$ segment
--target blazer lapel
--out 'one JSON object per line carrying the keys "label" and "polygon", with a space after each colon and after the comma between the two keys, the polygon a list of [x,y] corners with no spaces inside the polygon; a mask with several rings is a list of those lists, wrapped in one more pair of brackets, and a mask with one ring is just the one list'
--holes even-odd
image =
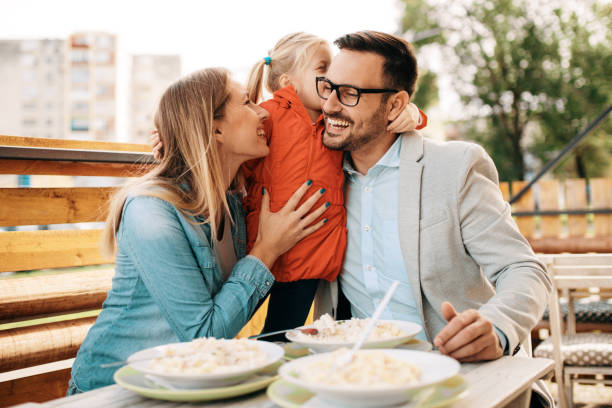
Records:
{"label": "blazer lapel", "polygon": [[420,252],[419,243],[421,195],[421,182],[423,167],[421,160],[423,156],[423,138],[417,131],[402,133],[402,142],[400,154],[400,161],[398,187],[398,223],[400,244],[407,273],[412,288],[412,292],[423,322],[425,323],[420,278],[420,264],[419,260]]}

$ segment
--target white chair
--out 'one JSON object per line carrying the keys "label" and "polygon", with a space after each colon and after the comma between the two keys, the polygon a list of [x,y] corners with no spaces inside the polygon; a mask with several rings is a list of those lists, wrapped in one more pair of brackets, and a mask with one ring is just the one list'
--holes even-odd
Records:
{"label": "white chair", "polygon": [[[595,255],[551,255],[541,256],[542,261],[546,264],[553,283],[553,288],[549,303],[551,336],[533,350],[536,357],[554,358],[555,362],[555,376],[558,388],[559,401],[561,408],[573,407],[573,383],[577,380],[579,375],[587,375],[593,378],[579,378],[580,383],[597,383],[612,384],[612,380],[606,380],[605,375],[612,375],[612,333],[593,332],[589,333],[576,333],[576,326],[574,302],[578,297],[590,294],[589,290],[596,289],[597,296],[604,299],[612,297],[612,254],[599,254]],[[568,301],[567,333],[563,335],[563,322],[560,299],[563,293]],[[595,375],[603,375],[600,380]]]}

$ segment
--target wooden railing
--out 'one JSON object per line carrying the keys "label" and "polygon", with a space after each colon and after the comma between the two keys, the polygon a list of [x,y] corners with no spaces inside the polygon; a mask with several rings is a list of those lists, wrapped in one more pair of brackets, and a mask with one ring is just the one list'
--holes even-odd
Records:
{"label": "wooden railing", "polygon": [[[38,188],[0,188],[0,273],[95,265],[105,265],[94,270],[80,270],[61,273],[0,279],[0,407],[28,401],[43,401],[59,397],[65,394],[73,359],[93,322],[110,288],[114,271],[111,259],[104,259],[99,250],[101,232],[100,228],[26,231],[1,231],[2,227],[16,227],[26,225],[72,224],[103,221],[106,216],[109,199],[117,187],[80,187]],[[109,177],[131,177],[138,176],[149,170],[154,163],[149,146],[145,145],[0,136],[0,175],[47,175]],[[265,304],[238,335],[243,337],[259,332],[263,325],[267,308]]]}
{"label": "wooden railing", "polygon": [[[10,405],[25,401],[42,401],[64,395],[72,360],[93,322],[110,286],[114,271],[111,265],[103,269],[0,279],[0,337],[0,406]],[[149,146],[143,145],[0,136],[0,174],[21,175],[42,175],[128,177],[138,176],[149,169],[153,162]],[[0,227],[15,227],[25,225],[69,224],[103,221],[106,215],[106,205],[115,187],[68,187],[62,188],[0,188]],[[99,248],[101,229],[73,229],[0,232],[0,272],[112,264],[113,260],[102,257]]]}
{"label": "wooden railing", "polygon": [[[585,179],[569,179],[564,181],[552,180],[541,180],[518,201],[512,207],[520,231],[529,240],[535,252],[546,253],[560,253],[564,252],[579,253],[595,252],[602,253],[612,253],[612,179],[604,178],[592,178],[587,186]],[[510,196],[510,183],[500,183],[500,187],[506,201]],[[527,183],[522,181],[512,183],[512,191],[516,193]],[[587,194],[590,190],[590,201]]]}

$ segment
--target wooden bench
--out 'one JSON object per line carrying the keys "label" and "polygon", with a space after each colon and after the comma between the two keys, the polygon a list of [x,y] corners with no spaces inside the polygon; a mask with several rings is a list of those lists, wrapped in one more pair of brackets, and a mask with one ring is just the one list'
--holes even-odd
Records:
{"label": "wooden bench", "polygon": [[[0,272],[12,272],[109,264],[105,268],[93,270],[76,270],[63,273],[40,273],[35,276],[9,277],[0,279],[0,405],[5,406],[27,401],[43,401],[64,395],[73,358],[93,322],[110,287],[113,274],[112,259],[104,259],[99,250],[101,231],[98,227],[89,229],[63,229],[23,231],[0,231]],[[149,169],[154,161],[149,147],[145,145],[0,136],[0,174],[8,175],[124,177],[138,176]],[[69,224],[103,221],[106,215],[106,204],[116,187],[26,187],[22,188],[0,188],[0,227],[15,227],[29,225]]]}
{"label": "wooden bench", "polygon": [[[0,188],[0,272],[12,272],[44,269],[44,272],[22,277],[0,277],[0,407],[28,401],[45,401],[65,395],[73,359],[89,329],[94,322],[109,289],[114,271],[111,259],[103,259],[99,249],[101,231],[99,224],[87,229],[40,230],[28,231],[2,231],[7,228],[30,225],[68,224],[100,222],[105,220],[108,201],[117,187],[23,187],[19,188]],[[122,184],[122,178],[139,176],[150,169],[154,162],[148,145],[0,136],[0,175],[45,175],[110,177]],[[245,337],[259,332],[263,326],[267,309],[265,304],[238,335]],[[94,271],[81,268],[61,273],[49,273],[52,269],[91,266],[97,265]]]}

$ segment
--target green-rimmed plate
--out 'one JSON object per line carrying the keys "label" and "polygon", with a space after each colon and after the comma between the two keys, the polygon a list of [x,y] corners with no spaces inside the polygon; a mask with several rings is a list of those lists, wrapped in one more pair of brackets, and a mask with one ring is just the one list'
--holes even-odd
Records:
{"label": "green-rimmed plate", "polygon": [[[422,392],[423,390],[414,391],[417,398],[424,396],[424,400],[419,401],[419,407],[426,408],[439,408],[447,406],[457,401],[462,398],[467,394],[468,384],[462,375],[456,375],[443,382],[428,388],[433,388],[433,392]],[[325,401],[317,398],[316,402],[311,400],[315,398],[315,394],[291,384],[283,380],[277,380],[268,387],[267,394],[270,399],[283,408],[301,408],[305,403],[310,401],[309,406],[332,407]]]}
{"label": "green-rimmed plate", "polygon": [[124,388],[146,397],[156,399],[185,402],[215,400],[234,397],[250,393],[264,389],[271,383],[278,378],[275,370],[278,366],[277,364],[273,370],[268,370],[262,371],[248,378],[245,382],[230,386],[216,388],[196,389],[187,389],[173,390],[153,385],[150,381],[145,378],[145,374],[128,366],[122,368],[115,372],[114,379],[117,384]]}
{"label": "green-rimmed plate", "polygon": [[[303,357],[311,354],[308,348],[299,345],[295,343],[287,343],[283,345],[285,353],[284,358],[286,360],[294,360],[292,359]],[[431,343],[414,338],[412,338],[406,342],[395,347],[403,349],[421,351],[431,351],[432,347]]]}

